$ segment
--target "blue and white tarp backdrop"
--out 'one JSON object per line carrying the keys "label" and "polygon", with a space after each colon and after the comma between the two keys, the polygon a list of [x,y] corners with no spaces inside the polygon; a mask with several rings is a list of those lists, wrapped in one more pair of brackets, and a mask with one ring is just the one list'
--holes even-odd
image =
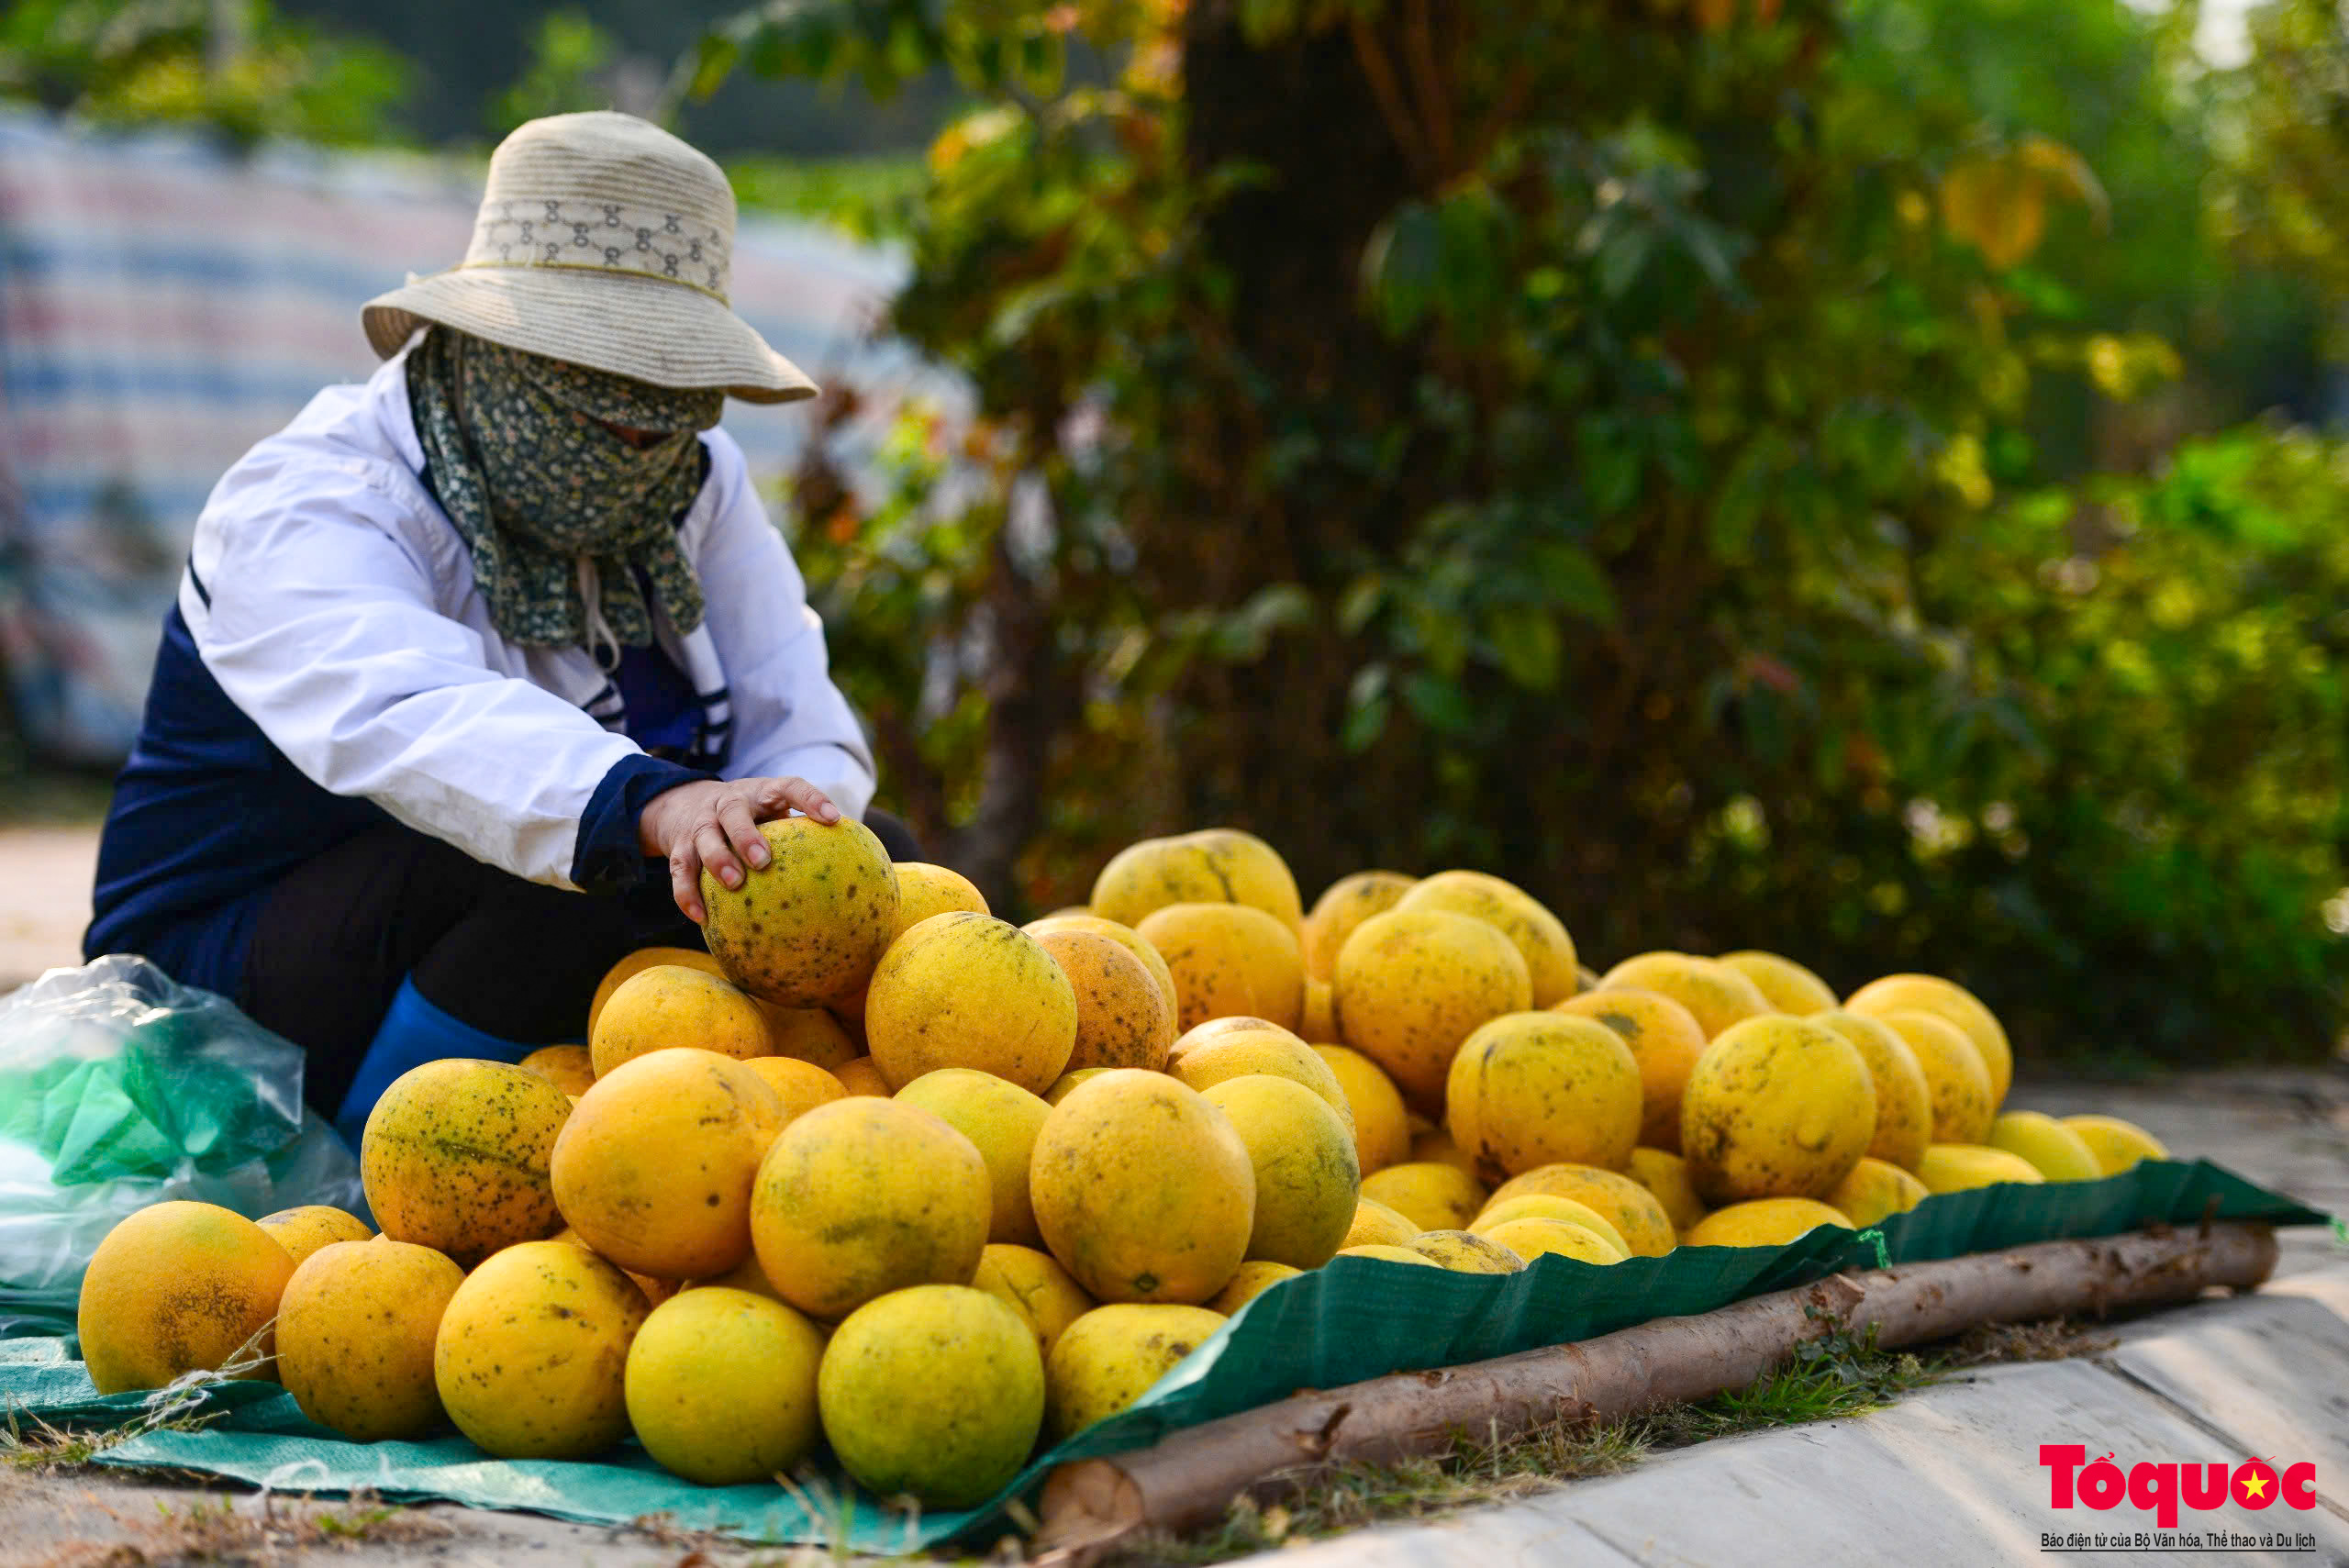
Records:
{"label": "blue and white tarp backdrop", "polygon": [[[253,442],[286,422],[323,384],[362,379],[376,363],[359,328],[358,306],[408,275],[451,265],[465,250],[479,187],[479,166],[415,156],[271,148],[241,159],[197,137],[161,132],[107,133],[26,113],[0,113],[0,646],[18,720],[35,751],[56,761],[108,765],[125,755],[136,731],[161,617],[172,597],[195,518],[217,477]],[[734,261],[734,307],[820,384],[854,385],[860,414],[835,435],[841,466],[852,476],[900,398],[915,395],[955,410],[961,387],[870,329],[906,271],[902,257],[813,226],[745,216]],[[787,471],[814,426],[805,405],[775,409],[729,403],[725,421],[763,481]]]}

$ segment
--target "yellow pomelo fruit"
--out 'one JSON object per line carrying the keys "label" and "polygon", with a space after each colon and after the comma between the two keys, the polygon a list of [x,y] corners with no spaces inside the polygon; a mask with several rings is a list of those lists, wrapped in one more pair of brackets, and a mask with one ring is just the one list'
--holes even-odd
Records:
{"label": "yellow pomelo fruit", "polygon": [[1694,1247],[1751,1247],[1784,1245],[1822,1226],[1854,1229],[1846,1216],[1823,1202],[1802,1197],[1784,1196],[1734,1202],[1710,1213],[1687,1234],[1683,1244]]}
{"label": "yellow pomelo fruit", "polygon": [[342,1241],[365,1241],[375,1234],[363,1221],[348,1212],[327,1206],[303,1206],[263,1216],[256,1223],[284,1249],[297,1266],[326,1245]]}
{"label": "yellow pomelo fruit", "polygon": [[1360,1195],[1396,1211],[1420,1231],[1464,1228],[1486,1203],[1486,1189],[1481,1183],[1456,1165],[1448,1162],[1411,1161],[1389,1166],[1362,1180]]}
{"label": "yellow pomelo fruit", "polygon": [[370,1113],[361,1140],[360,1166],[368,1206],[384,1235],[441,1251],[467,1268],[508,1244],[544,1238],[561,1223],[548,1174],[551,1150],[573,1106],[568,1095],[545,1076],[509,1063],[449,1058],[418,1066],[392,1082]]}
{"label": "yellow pomelo fruit", "polygon": [[831,1071],[849,1096],[860,1096],[887,1098],[894,1093],[889,1084],[871,1057],[859,1057]]}
{"label": "yellow pomelo fruit", "polygon": [[543,1074],[570,1095],[583,1095],[596,1076],[589,1047],[577,1043],[565,1043],[542,1047],[521,1059],[518,1065]]}
{"label": "yellow pomelo fruit", "polygon": [[1407,1245],[1386,1243],[1363,1243],[1343,1248],[1338,1256],[1379,1259],[1385,1261],[1442,1269],[1445,1266],[1424,1253],[1410,1250]]}
{"label": "yellow pomelo fruit", "polygon": [[1252,1260],[1243,1263],[1223,1291],[1206,1304],[1209,1309],[1228,1317],[1234,1314],[1265,1290],[1281,1280],[1297,1276],[1302,1271],[1285,1263],[1267,1260]]}
{"label": "yellow pomelo fruit", "polygon": [[1620,1169],[1627,1161],[1639,1134],[1643,1095],[1638,1062],[1620,1035],[1595,1020],[1549,1010],[1503,1015],[1470,1034],[1450,1066],[1446,1091],[1447,1126],[1455,1142],[1481,1165],[1512,1175],[1542,1165],[1569,1162]]}
{"label": "yellow pomelo fruit", "polygon": [[2024,1110],[2003,1112],[1994,1118],[1987,1140],[1988,1145],[2023,1157],[2049,1182],[2099,1180],[2105,1173],[2094,1151],[2076,1131],[2045,1113]]}
{"label": "yellow pomelo fruit", "polygon": [[1254,1172],[1255,1206],[1246,1258],[1279,1262],[1299,1270],[1318,1267],[1334,1254],[1353,1223],[1361,1181],[1352,1129],[1324,1101],[1293,1079],[1246,1073],[1202,1089],[1202,1096],[1224,1114],[1247,1150]]}
{"label": "yellow pomelo fruit", "polygon": [[1718,962],[1734,969],[1750,980],[1774,1010],[1804,1018],[1839,1006],[1835,992],[1818,974],[1795,961],[1762,951],[1747,950],[1720,955]]}
{"label": "yellow pomelo fruit", "polygon": [[1452,1272],[1480,1273],[1505,1273],[1520,1271],[1525,1260],[1501,1244],[1463,1229],[1431,1229],[1401,1244],[1405,1250],[1419,1253]]}
{"label": "yellow pomelo fruit", "polygon": [[1033,939],[1062,970],[1073,988],[1076,1009],[1076,1032],[1067,1071],[1117,1067],[1162,1070],[1176,1034],[1176,1013],[1168,992],[1131,950],[1110,938],[1085,930],[1053,930],[1035,935]]}
{"label": "yellow pomelo fruit", "polygon": [[1119,852],[1097,877],[1089,906],[1096,915],[1137,928],[1149,914],[1174,904],[1219,902],[1261,908],[1294,933],[1301,919],[1301,904],[1294,879],[1282,857],[1263,840],[1238,829],[1214,828],[1174,838],[1144,840]]}
{"label": "yellow pomelo fruit", "polygon": [[783,1299],[761,1267],[754,1250],[737,1267],[723,1273],[692,1282],[686,1288],[721,1287],[747,1291],[778,1301]]}
{"label": "yellow pomelo fruit", "polygon": [[1453,1059],[1467,1036],[1493,1018],[1529,1008],[1532,986],[1523,957],[1504,934],[1484,921],[1442,910],[1395,910],[1367,918],[1355,928],[1339,954],[1331,984],[1341,1042],[1364,1052],[1386,1072],[1408,1098],[1431,1108],[1439,1105]]}
{"label": "yellow pomelo fruit", "polygon": [[1989,1079],[1992,1109],[2004,1103],[2012,1078],[2012,1052],[2007,1035],[1996,1016],[1972,994],[1953,982],[1937,976],[1912,973],[1886,976],[1865,985],[1843,1003],[1847,1010],[1878,1018],[1894,1011],[1921,1011],[1940,1017],[1964,1032],[1978,1051]]}
{"label": "yellow pomelo fruit", "polygon": [[1453,1165],[1472,1178],[1481,1181],[1481,1176],[1474,1158],[1461,1148],[1442,1128],[1419,1126],[1416,1125],[1408,1148],[1408,1161],[1414,1162],[1436,1162]]}
{"label": "yellow pomelo fruit", "polygon": [[740,1060],[770,1054],[774,1049],[765,1015],[756,1002],[722,978],[680,965],[653,965],[629,978],[612,995],[602,1010],[590,1042],[591,1061],[598,1079],[629,1060],[665,1048],[696,1048]]}
{"label": "yellow pomelo fruit", "polygon": [[1365,1245],[1400,1245],[1420,1233],[1423,1229],[1389,1206],[1371,1198],[1358,1198],[1353,1219],[1342,1242],[1340,1251]]}
{"label": "yellow pomelo fruit", "polygon": [[1044,1096],[1048,1105],[1056,1106],[1080,1084],[1112,1070],[1108,1068],[1085,1068],[1065,1073],[1050,1087]]}
{"label": "yellow pomelo fruit", "polygon": [[[1626,1256],[1631,1251],[1615,1227],[1591,1207],[1575,1200],[1547,1194],[1526,1194],[1489,1206],[1468,1228],[1474,1234],[1492,1235],[1497,1227],[1525,1219],[1560,1221],[1584,1228]],[[1508,1237],[1495,1237],[1508,1245]]]}
{"label": "yellow pomelo fruit", "polygon": [[426,1434],[444,1418],[433,1372],[435,1341],[443,1311],[465,1275],[452,1261],[432,1250],[397,1241],[377,1246],[345,1240],[322,1247],[297,1267],[278,1303],[276,1378],[292,1394],[305,1417],[356,1442],[413,1438]]}
{"label": "yellow pomelo fruit", "polygon": [[805,1316],[769,1296],[721,1285],[686,1290],[651,1309],[632,1341],[625,1362],[624,1395],[629,1423],[648,1453],[668,1471],[698,1484],[717,1486],[765,1482],[795,1469],[812,1453],[820,1436],[817,1392],[818,1368],[825,1351],[825,1337]]}
{"label": "yellow pomelo fruit", "polygon": [[1389,911],[1414,884],[1415,879],[1397,873],[1375,870],[1352,873],[1332,884],[1317,900],[1299,930],[1307,975],[1326,983],[1333,979],[1337,955],[1355,927],[1366,918]]}
{"label": "yellow pomelo fruit", "polygon": [[1045,1245],[1088,1293],[1103,1302],[1198,1303],[1221,1291],[1247,1254],[1255,1209],[1255,1178],[1249,1150],[1227,1117],[1199,1094],[1165,1074],[1115,1069],[1082,1084],[1052,1109],[1036,1140],[1030,1169],[1030,1191]]}
{"label": "yellow pomelo fruit", "polygon": [[1893,1010],[1874,1016],[1909,1045],[1928,1084],[1932,1110],[1932,1142],[1981,1143],[1987,1136],[1996,1113],[1990,1076],[1976,1048],[1962,1030],[1938,1015],[1916,1011]]}
{"label": "yellow pomelo fruit", "polygon": [[896,939],[873,972],[864,1020],[874,1062],[893,1086],[901,1087],[925,1073],[947,1067],[977,1068],[1039,1095],[1066,1070],[1078,1028],[1076,999],[1068,977],[1048,953],[1019,928],[989,916],[956,910],[931,917]]}
{"label": "yellow pomelo fruit", "polygon": [[1475,1233],[1510,1251],[1529,1263],[1543,1254],[1556,1255],[1596,1265],[1608,1265],[1625,1261],[1629,1252],[1587,1226],[1571,1221],[1528,1216],[1494,1224]]}
{"label": "yellow pomelo fruit", "polygon": [[1084,1314],[1060,1336],[1045,1363],[1048,1435],[1056,1441],[1131,1407],[1153,1385],[1224,1325],[1224,1316],[1203,1307],[1180,1305],[1109,1304]]}
{"label": "yellow pomelo fruit", "polygon": [[673,1280],[709,1276],[735,1268],[750,1251],[749,1195],[761,1160],[782,1124],[782,1108],[763,1078],[749,1065],[712,1052],[682,1049],[651,1052],[617,1066],[583,1096],[555,1143],[551,1162],[552,1191],[563,1218],[586,1245],[629,1272]]}
{"label": "yellow pomelo fruit", "polygon": [[[173,1201],[150,1206],[119,1220],[95,1250],[83,1279],[76,1325],[89,1376],[101,1395],[162,1386],[188,1371],[220,1369],[258,1334],[257,1355],[272,1353],[267,1330],[295,1266],[285,1250],[254,1222],[224,1207],[198,1202]],[[239,1375],[265,1376],[266,1362]]]}
{"label": "yellow pomelo fruit", "polygon": [[1909,1210],[1930,1195],[1923,1183],[1905,1168],[1874,1157],[1864,1157],[1823,1200],[1861,1227],[1875,1225],[1890,1215]]}
{"label": "yellow pomelo fruit", "polygon": [[1311,1048],[1335,1076],[1348,1107],[1355,1139],[1358,1162],[1364,1176],[1408,1158],[1410,1150],[1408,1113],[1399,1091],[1375,1062],[1348,1047],[1317,1044]]}
{"label": "yellow pomelo fruit", "polygon": [[1586,992],[1556,1004],[1555,1011],[1593,1019],[1621,1037],[1638,1066],[1642,1090],[1641,1144],[1676,1152],[1680,1136],[1680,1103],[1687,1078],[1707,1043],[1706,1033],[1685,1006],[1664,995],[1627,985]]}
{"label": "yellow pomelo fruit", "polygon": [[697,969],[722,979],[723,972],[716,959],[704,950],[662,946],[637,950],[616,962],[601,980],[591,1002],[586,1027],[587,1038],[592,1039],[594,1028],[611,994],[629,978],[654,965],[676,965]]}
{"label": "yellow pomelo fruit", "polygon": [[909,1496],[926,1508],[965,1508],[985,1501],[1024,1466],[1045,1418],[1043,1356],[1030,1326],[1011,1307],[985,1290],[942,1283],[899,1290],[866,1303],[839,1326],[825,1351],[818,1382],[823,1429],[843,1470],[878,1496]]}
{"label": "yellow pomelo fruit", "polygon": [[1034,1141],[1052,1108],[1041,1097],[991,1073],[965,1068],[948,1068],[923,1074],[898,1090],[896,1100],[934,1113],[970,1140],[985,1162],[993,1198],[987,1240],[1036,1247],[1041,1243],[1029,1192],[1029,1168]]}
{"label": "yellow pomelo fruit", "polygon": [[1041,1351],[1047,1354],[1063,1331],[1079,1317],[1097,1305],[1053,1257],[1035,1248],[992,1242],[985,1250],[971,1284],[999,1297],[1014,1309],[1036,1334]]}
{"label": "yellow pomelo fruit", "polygon": [[1669,1151],[1642,1146],[1633,1150],[1628,1165],[1629,1174],[1655,1196],[1675,1231],[1684,1232],[1698,1223],[1709,1209],[1698,1194],[1684,1157]]}
{"label": "yellow pomelo fruit", "polygon": [[1676,951],[1651,951],[1620,962],[1602,976],[1598,989],[1626,986],[1661,994],[1679,1002],[1694,1017],[1709,1040],[1738,1022],[1775,1011],[1754,984],[1736,969],[1714,960]]}
{"label": "yellow pomelo fruit", "polygon": [[1178,1029],[1186,1030],[1212,1018],[1237,1016],[1261,1017],[1288,1030],[1302,1019],[1303,973],[1295,933],[1274,917],[1250,906],[1220,903],[1170,904],[1143,917],[1136,930],[1163,954],[1174,981]]}
{"label": "yellow pomelo fruit", "polygon": [[860,985],[852,994],[843,998],[825,1004],[822,1010],[830,1015],[861,1056],[869,1051],[865,1023],[866,995],[864,986]]}
{"label": "yellow pomelo fruit", "polygon": [[740,1065],[758,1077],[776,1098],[778,1117],[775,1131],[813,1107],[847,1096],[848,1089],[833,1073],[805,1060],[781,1055],[751,1059]]}
{"label": "yellow pomelo fruit", "polygon": [[789,1008],[760,1002],[774,1054],[780,1058],[796,1060],[829,1071],[863,1054],[863,1048],[832,1013],[822,1007]]}
{"label": "yellow pomelo fruit", "polygon": [[978,1263],[992,1218],[992,1195],[985,1161],[969,1139],[931,1112],[895,1101],[854,1095],[807,1110],[783,1130],[759,1168],[750,1202],[751,1235],[761,1267],[784,1301],[817,1318],[838,1318],[886,1292],[923,1284],[966,1284]]}
{"label": "yellow pomelo fruit", "polygon": [[1305,980],[1299,1024],[1296,1032],[1309,1042],[1327,1043],[1336,1040],[1337,1033],[1332,989],[1330,984],[1308,973]]}
{"label": "yellow pomelo fruit", "polygon": [[1201,1093],[1215,1084],[1241,1075],[1263,1074],[1287,1078],[1307,1088],[1339,1115],[1351,1134],[1353,1129],[1352,1106],[1332,1067],[1312,1048],[1288,1029],[1259,1018],[1225,1018],[1209,1020],[1177,1038],[1164,1071]]}
{"label": "yellow pomelo fruit", "polygon": [[1106,937],[1124,947],[1143,963],[1162,988],[1170,1010],[1177,1006],[1175,989],[1172,974],[1159,951],[1130,927],[1101,917],[1086,910],[1055,912],[1021,928],[1035,938],[1060,931],[1076,931]]}
{"label": "yellow pomelo fruit", "polygon": [[2086,1142],[2104,1175],[2119,1174],[2143,1160],[2166,1160],[2171,1156],[2164,1144],[2145,1129],[2121,1118],[2101,1115],[2076,1115],[2060,1119]]}
{"label": "yellow pomelo fruit", "polygon": [[846,819],[829,826],[795,816],[758,825],[774,858],[766,868],[748,871],[739,890],[728,890],[705,870],[699,890],[707,911],[702,935],[727,977],[750,995],[785,1007],[824,1006],[853,994],[869,980],[896,928],[899,898],[896,871],[879,840],[863,825]]}
{"label": "yellow pomelo fruit", "polygon": [[1840,1182],[1870,1144],[1875,1127],[1876,1094],[1865,1058],[1850,1041],[1830,1029],[1782,1014],[1742,1021],[1715,1038],[1695,1068],[1684,1095],[1682,1149],[1698,1193],[1717,1202],[1775,1197],[1821,1197]]}
{"label": "yellow pomelo fruit", "polygon": [[648,1311],[644,1296],[619,1268],[584,1246],[544,1240],[507,1247],[478,1265],[455,1290],[443,1311],[435,1344],[434,1376],[441,1404],[464,1436],[497,1458],[580,1459],[618,1442],[627,1430],[624,1381],[629,1347]]}
{"label": "yellow pomelo fruit", "polygon": [[1480,919],[1498,929],[1520,951],[1528,967],[1531,1008],[1545,1008],[1574,995],[1579,987],[1575,946],[1564,926],[1551,911],[1521,889],[1501,878],[1478,872],[1455,870],[1438,873],[1418,882],[1393,906],[1397,911],[1442,910]]}
{"label": "yellow pomelo fruit", "polygon": [[1809,1021],[1832,1029],[1857,1048],[1868,1067],[1876,1099],[1876,1123],[1866,1155],[1911,1171],[1934,1135],[1932,1087],[1913,1048],[1896,1031],[1878,1019],[1834,1007],[1811,1014]]}
{"label": "yellow pomelo fruit", "polygon": [[952,869],[928,862],[910,862],[895,864],[899,897],[897,912],[890,932],[892,941],[933,915],[957,911],[990,915],[989,904],[975,884]]}
{"label": "yellow pomelo fruit", "polygon": [[1673,1225],[1659,1199],[1640,1183],[1622,1173],[1582,1164],[1563,1163],[1537,1168],[1509,1180],[1490,1195],[1492,1206],[1527,1194],[1546,1194],[1575,1199],[1592,1208],[1609,1222],[1634,1255],[1660,1256],[1672,1250],[1676,1236]]}
{"label": "yellow pomelo fruit", "polygon": [[2046,1180],[2037,1168],[2018,1154],[1983,1145],[1938,1142],[1930,1146],[1916,1173],[1932,1194],[1939,1195],[2004,1183],[2043,1184]]}

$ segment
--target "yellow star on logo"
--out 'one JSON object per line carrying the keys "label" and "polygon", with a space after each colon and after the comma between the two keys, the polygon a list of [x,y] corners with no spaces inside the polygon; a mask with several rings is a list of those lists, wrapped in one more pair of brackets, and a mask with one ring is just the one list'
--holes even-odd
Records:
{"label": "yellow star on logo", "polygon": [[2268,1479],[2265,1474],[2254,1473],[2243,1477],[2242,1487],[2244,1496],[2251,1499],[2264,1498],[2268,1485]]}

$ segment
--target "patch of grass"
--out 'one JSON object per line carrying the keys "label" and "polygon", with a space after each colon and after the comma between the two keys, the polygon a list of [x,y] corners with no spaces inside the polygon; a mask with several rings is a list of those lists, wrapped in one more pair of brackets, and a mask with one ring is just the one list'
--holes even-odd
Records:
{"label": "patch of grass", "polygon": [[46,1472],[88,1465],[100,1454],[135,1437],[156,1431],[192,1432],[218,1418],[217,1415],[184,1415],[156,1421],[142,1420],[110,1429],[64,1429],[35,1418],[27,1428],[13,1415],[0,1428],[0,1466],[35,1472]]}
{"label": "patch of grass", "polygon": [[126,1526],[126,1540],[71,1543],[47,1561],[44,1568],[153,1568],[197,1562],[229,1568],[265,1568],[320,1549],[348,1549],[365,1544],[417,1542],[448,1535],[448,1525],[358,1493],[339,1507],[288,1507],[268,1494],[243,1503],[232,1496],[196,1500],[180,1507],[160,1499],[151,1521],[108,1510]]}
{"label": "patch of grass", "polygon": [[1948,1362],[1877,1349],[1873,1331],[1858,1337],[1838,1331],[1798,1345],[1788,1363],[1745,1388],[1729,1391],[1698,1404],[1670,1407],[1637,1419],[1650,1446],[1669,1448],[1773,1427],[1800,1425],[1865,1413],[1948,1375]]}

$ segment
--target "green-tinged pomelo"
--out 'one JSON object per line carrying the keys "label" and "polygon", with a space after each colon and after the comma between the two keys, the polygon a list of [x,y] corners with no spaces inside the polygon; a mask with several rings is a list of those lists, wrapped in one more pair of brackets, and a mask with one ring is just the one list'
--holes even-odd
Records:
{"label": "green-tinged pomelo", "polygon": [[358,1442],[421,1437],[444,1417],[432,1366],[441,1316],[465,1275],[452,1261],[434,1251],[406,1243],[340,1241],[317,1249],[297,1267],[278,1305],[277,1376],[308,1418]]}
{"label": "green-tinged pomelo", "polygon": [[885,1497],[909,1496],[930,1508],[967,1508],[985,1500],[1020,1472],[1035,1442],[1046,1412],[1044,1362],[1035,1333],[1011,1307],[986,1291],[962,1285],[930,1284],[897,1291],[866,1303],[839,1326],[825,1351],[818,1382],[824,1430],[844,1470],[870,1492]]}
{"label": "green-tinged pomelo", "polygon": [[699,887],[707,913],[702,933],[712,953],[734,984],[762,999],[786,1007],[819,1006],[852,995],[864,985],[889,943],[899,906],[896,872],[879,839],[861,824],[846,820],[829,826],[796,816],[759,825],[774,858],[767,867],[748,872],[740,889],[729,890],[706,870]]}
{"label": "green-tinged pomelo", "polygon": [[504,1247],[549,1236],[561,1223],[549,1173],[553,1145],[573,1109],[570,1097],[545,1075],[512,1063],[448,1058],[422,1064],[394,1080],[368,1115],[359,1161],[367,1204],[385,1236],[442,1251],[467,1268]]}
{"label": "green-tinged pomelo", "polygon": [[1352,1130],[1329,1106],[1308,1089],[1286,1077],[1245,1073],[1201,1090],[1204,1098],[1226,1115],[1249,1153],[1254,1172],[1255,1208],[1247,1257],[1302,1269],[1318,1268],[1338,1251],[1354,1219],[1361,1179]]}
{"label": "green-tinged pomelo", "polygon": [[966,1068],[989,1073],[1039,1095],[1064,1073],[1077,1037],[1076,996],[1067,975],[1037,940],[1008,922],[969,911],[949,911],[922,921],[892,942],[872,974],[866,1000],[865,1029],[874,1062],[892,1085],[901,1088],[926,1073],[944,1068]]}
{"label": "green-tinged pomelo", "polygon": [[1110,1304],[1084,1314],[1061,1335],[1046,1362],[1049,1434],[1056,1441],[1130,1407],[1154,1384],[1223,1326],[1224,1316],[1202,1307],[1175,1304]]}
{"label": "green-tinged pomelo", "polygon": [[685,1291],[653,1308],[635,1336],[626,1361],[624,1389],[629,1423],[647,1452],[668,1471],[702,1485],[723,1485],[765,1482],[794,1470],[812,1453],[818,1440],[818,1368],[825,1351],[825,1335],[810,1319],[767,1294],[712,1284]]}

